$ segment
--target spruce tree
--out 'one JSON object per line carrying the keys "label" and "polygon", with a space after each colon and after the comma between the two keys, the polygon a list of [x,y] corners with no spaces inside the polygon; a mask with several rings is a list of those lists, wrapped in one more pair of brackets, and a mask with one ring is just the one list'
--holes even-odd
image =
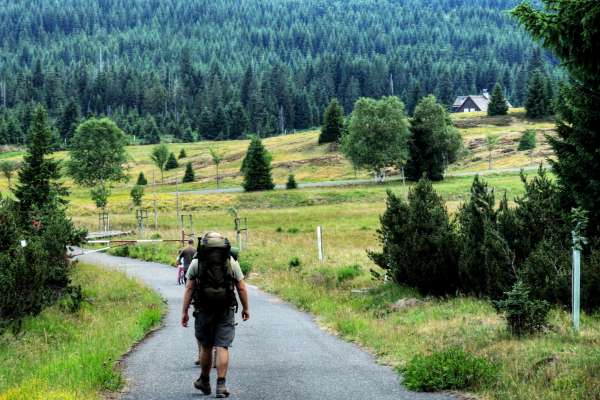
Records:
{"label": "spruce tree", "polygon": [[136,185],[140,186],[144,186],[148,183],[146,178],[143,172],[143,171],[139,173],[137,180]]}
{"label": "spruce tree", "polygon": [[248,126],[248,120],[245,109],[240,102],[236,102],[228,107],[229,133],[231,139],[236,139],[242,137],[247,130]]}
{"label": "spruce tree", "polygon": [[184,148],[182,148],[179,153],[178,158],[178,159],[182,159],[187,157],[187,155]]}
{"label": "spruce tree", "polygon": [[183,183],[194,182],[195,178],[195,174],[191,162],[188,162],[186,165],[185,173],[183,178],[182,181]]}
{"label": "spruce tree", "polygon": [[340,139],[342,134],[344,123],[344,117],[343,110],[337,99],[333,99],[324,111],[323,122],[318,144],[338,142]]}
{"label": "spruce tree", "polygon": [[48,209],[56,209],[61,202],[60,195],[66,194],[65,190],[58,182],[60,175],[59,162],[48,157],[51,152],[52,139],[50,129],[47,122],[47,115],[45,109],[39,105],[34,112],[26,153],[23,164],[19,172],[19,182],[14,191],[15,196],[19,202],[19,208],[22,220],[27,221],[33,211]]}
{"label": "spruce tree", "polygon": [[567,0],[544,0],[545,10],[540,11],[528,4],[522,4],[515,9],[514,13],[530,33],[557,56],[572,77],[572,84],[563,89],[560,97],[565,99],[558,104],[557,115],[557,127],[558,137],[549,137],[549,141],[558,159],[551,164],[558,179],[564,199],[568,201],[567,206],[579,206],[589,212],[589,229],[591,234],[599,234],[600,220],[600,179],[597,173],[600,162],[600,141],[598,133],[600,126],[600,65],[597,61],[597,57],[600,52],[600,40],[596,23],[600,14],[600,2],[575,2]]}
{"label": "spruce tree", "polygon": [[169,156],[165,165],[165,170],[171,170],[177,168],[179,165],[175,156],[173,152],[172,151],[169,155]]}
{"label": "spruce tree", "polygon": [[546,81],[541,71],[535,70],[528,84],[527,94],[525,102],[526,113],[527,117],[535,119],[545,117],[548,113],[547,107],[548,103],[547,92],[547,86]]}
{"label": "spruce tree", "polygon": [[79,111],[77,105],[74,101],[70,101],[64,109],[57,123],[59,131],[61,138],[64,143],[68,143],[73,135],[77,126],[79,119]]}
{"label": "spruce tree", "polygon": [[264,147],[259,137],[252,137],[247,153],[242,163],[241,171],[244,175],[244,181],[243,186],[246,191],[251,191],[272,190],[274,186],[271,175],[271,157]]}
{"label": "spruce tree", "polygon": [[501,87],[499,83],[496,83],[491,96],[490,102],[488,106],[487,115],[489,116],[506,115],[508,111],[508,106],[507,101],[504,95]]}
{"label": "spruce tree", "polygon": [[298,188],[297,183],[293,174],[291,174],[288,176],[288,180],[286,183],[286,189],[290,190]]}

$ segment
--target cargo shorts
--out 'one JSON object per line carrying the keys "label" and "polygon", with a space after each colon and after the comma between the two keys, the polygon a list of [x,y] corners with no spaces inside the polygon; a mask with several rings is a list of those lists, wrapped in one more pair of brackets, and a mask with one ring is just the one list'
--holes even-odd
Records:
{"label": "cargo shorts", "polygon": [[235,313],[233,307],[226,310],[217,312],[208,310],[194,310],[195,326],[195,335],[200,344],[204,346],[212,346],[230,348],[235,336]]}

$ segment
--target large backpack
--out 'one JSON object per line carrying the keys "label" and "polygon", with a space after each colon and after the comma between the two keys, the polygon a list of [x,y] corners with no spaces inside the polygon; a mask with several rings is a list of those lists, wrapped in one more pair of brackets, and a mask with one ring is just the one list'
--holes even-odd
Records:
{"label": "large backpack", "polygon": [[227,238],[217,237],[203,237],[199,243],[196,255],[198,262],[198,273],[193,298],[194,306],[199,309],[214,311],[223,311],[231,307],[237,308],[237,302],[234,290],[235,280],[230,260],[230,253],[231,247]]}

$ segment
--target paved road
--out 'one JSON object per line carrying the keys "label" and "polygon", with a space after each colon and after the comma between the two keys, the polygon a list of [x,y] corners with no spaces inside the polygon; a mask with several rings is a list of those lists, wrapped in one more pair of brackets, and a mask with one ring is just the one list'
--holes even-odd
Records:
{"label": "paved road", "polygon": [[[376,184],[375,179],[354,179],[350,180],[344,180],[326,181],[302,183],[297,184],[299,188],[313,188],[350,186]],[[516,168],[511,168],[495,169],[479,171],[472,171],[452,173],[447,173],[445,177],[459,177],[479,175],[486,175],[508,173],[517,173],[523,170],[527,171],[536,170],[540,167],[536,166],[528,166],[530,167]],[[197,195],[224,193],[239,193],[244,191],[242,187],[228,187],[230,188],[180,191],[181,194],[199,194]],[[401,180],[400,176],[396,176],[387,177],[385,182],[397,181]],[[285,189],[285,185],[279,184],[275,186],[275,190],[280,190]]]}
{"label": "paved road", "polygon": [[[310,316],[272,296],[250,287],[251,321],[239,323],[232,353],[228,385],[232,393],[231,399],[258,400],[272,399],[281,400],[364,400],[368,399],[395,400],[448,400],[453,397],[440,394],[419,394],[408,392],[400,385],[398,376],[390,368],[376,364],[373,357],[356,346],[321,331]],[[79,257],[83,261],[122,271],[141,280],[158,291],[168,302],[168,311],[163,328],[153,334],[126,357],[124,373],[128,383],[128,389],[123,398],[127,400],[178,400],[206,398],[191,385],[199,374],[199,368],[193,365],[196,348],[192,328],[184,329],[179,326],[182,287],[175,284],[175,270],[164,265],[94,253]]]}

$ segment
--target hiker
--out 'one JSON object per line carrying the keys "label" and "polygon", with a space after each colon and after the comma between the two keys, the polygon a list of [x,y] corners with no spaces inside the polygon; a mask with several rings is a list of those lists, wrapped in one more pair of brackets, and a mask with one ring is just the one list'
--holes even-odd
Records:
{"label": "hiker", "polygon": [[196,249],[194,247],[194,239],[188,239],[188,246],[181,250],[178,255],[176,265],[183,265],[184,277],[184,284],[187,280],[186,275],[190,265],[196,253]]}
{"label": "hiker", "polygon": [[199,240],[197,252],[187,271],[187,282],[184,297],[181,323],[183,327],[187,327],[189,319],[188,310],[192,300],[194,305],[195,335],[201,349],[200,354],[201,375],[194,383],[194,387],[206,395],[211,394],[210,376],[213,354],[213,348],[216,348],[217,379],[216,398],[229,397],[229,392],[226,386],[226,377],[229,359],[229,350],[235,335],[235,322],[234,317],[238,306],[235,294],[236,289],[242,304],[242,318],[245,322],[250,318],[248,296],[243,274],[237,261],[230,255],[231,247],[229,241],[220,234],[215,232],[209,232]]}

